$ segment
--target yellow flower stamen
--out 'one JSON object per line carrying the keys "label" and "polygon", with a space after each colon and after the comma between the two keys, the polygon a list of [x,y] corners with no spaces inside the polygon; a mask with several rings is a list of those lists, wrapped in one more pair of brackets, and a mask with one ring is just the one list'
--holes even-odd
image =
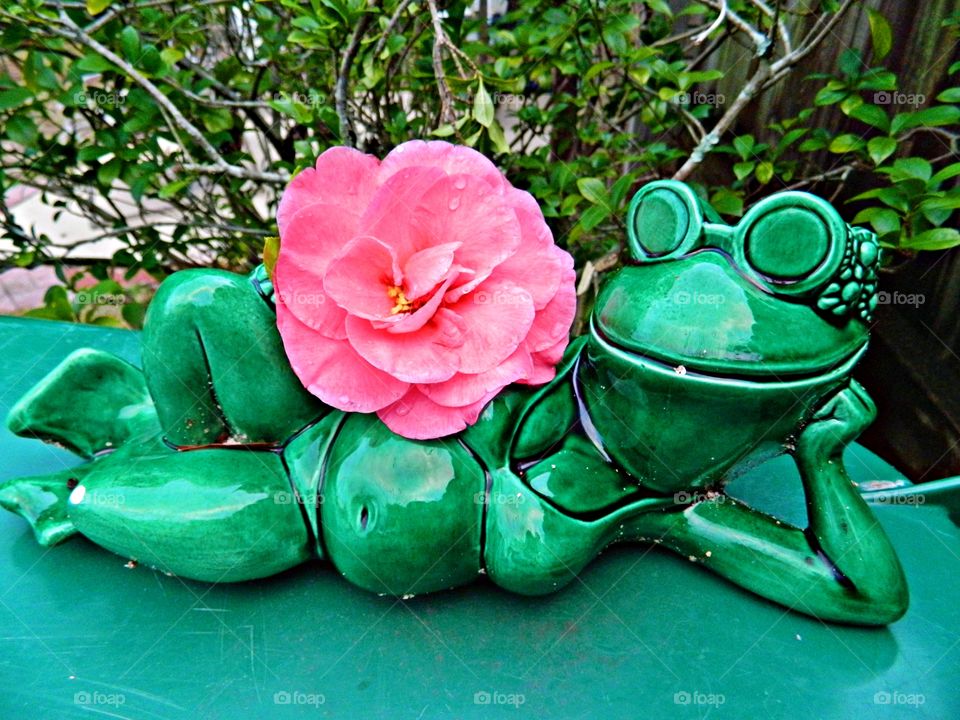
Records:
{"label": "yellow flower stamen", "polygon": [[387,289],[387,296],[396,301],[395,306],[391,309],[390,314],[392,315],[409,312],[415,309],[414,303],[406,298],[402,289],[398,286],[392,286]]}

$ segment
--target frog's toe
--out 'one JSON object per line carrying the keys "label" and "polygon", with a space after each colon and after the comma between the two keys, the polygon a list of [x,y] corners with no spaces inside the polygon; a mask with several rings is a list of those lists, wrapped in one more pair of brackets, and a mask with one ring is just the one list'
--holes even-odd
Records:
{"label": "frog's toe", "polygon": [[41,476],[16,478],[0,483],[0,507],[23,517],[31,526],[39,544],[46,547],[55,545],[74,535],[77,531],[67,514],[67,501],[71,492],[79,483],[86,470],[87,465]]}
{"label": "frog's toe", "polygon": [[157,428],[156,414],[142,372],[138,369],[113,355],[90,349],[80,349],[71,354],[19,400],[9,413],[6,425],[17,435],[32,437],[59,444],[84,457],[89,457],[102,450],[118,446],[135,434]]}

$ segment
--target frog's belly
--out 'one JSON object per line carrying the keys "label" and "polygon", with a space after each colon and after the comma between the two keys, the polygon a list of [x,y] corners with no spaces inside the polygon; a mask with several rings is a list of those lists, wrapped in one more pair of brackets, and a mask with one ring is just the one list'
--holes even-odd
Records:
{"label": "frog's belly", "polygon": [[393,434],[373,415],[354,414],[345,420],[323,469],[319,508],[323,554],[348,581],[373,592],[395,595],[423,593],[462,585],[476,578],[481,569],[481,544],[486,476],[478,461],[457,440],[412,441]]}
{"label": "frog's belly", "polygon": [[828,374],[781,382],[770,382],[700,375],[685,369],[675,369],[649,359],[625,352],[594,335],[587,344],[577,377],[579,392],[599,439],[611,458],[649,489],[665,493],[716,484],[739,465],[784,450],[784,446],[821,400],[847,381],[862,351]]}

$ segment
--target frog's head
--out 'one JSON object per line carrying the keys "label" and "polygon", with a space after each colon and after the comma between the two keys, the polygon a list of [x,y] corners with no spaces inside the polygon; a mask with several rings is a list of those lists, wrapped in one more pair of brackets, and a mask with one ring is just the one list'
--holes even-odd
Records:
{"label": "frog's head", "polygon": [[875,307],[879,248],[874,234],[866,230],[848,226],[828,202],[804,192],[781,192],[754,205],[734,227],[727,224],[685,184],[669,180],[650,183],[639,190],[630,204],[627,223],[631,263],[608,281],[595,308],[592,331],[621,350],[706,375],[778,380],[827,374],[859,355],[866,343],[871,313]]}

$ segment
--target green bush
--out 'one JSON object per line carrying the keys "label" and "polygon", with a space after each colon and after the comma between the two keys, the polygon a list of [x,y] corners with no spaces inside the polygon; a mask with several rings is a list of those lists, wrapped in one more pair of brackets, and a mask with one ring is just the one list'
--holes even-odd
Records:
{"label": "green bush", "polygon": [[[90,1],[5,0],[0,10],[0,184],[40,188],[49,202],[77,209],[124,246],[90,271],[101,281],[110,282],[110,265],[159,276],[196,263],[242,270],[259,261],[265,239],[276,233],[273,214],[285,181],[329,146],[346,143],[381,156],[399,142],[433,136],[471,145],[493,157],[515,185],[529,189],[539,201],[560,245],[570,248],[587,277],[580,276],[582,291],[593,275],[616,264],[625,205],[641,183],[660,177],[687,179],[729,219],[763,195],[786,187],[812,189],[831,198],[847,199],[843,191],[852,176],[870,188],[853,198],[850,220],[871,224],[885,245],[907,252],[960,245],[960,234],[948,224],[959,203],[956,123],[960,120],[960,87],[946,88],[935,101],[900,113],[881,94],[902,93],[899,78],[881,66],[869,68],[862,54],[849,49],[840,58],[835,72],[805,77],[800,62],[816,54],[846,14],[866,11],[853,1],[813,3],[814,10],[787,10],[799,3],[511,0],[508,12],[489,21],[466,12],[467,3],[434,0]],[[796,116],[771,118],[751,134],[737,131],[754,98],[781,83],[798,92],[811,92],[811,106]],[[0,257],[4,266],[56,262],[49,239],[17,225],[7,206],[0,207],[5,235],[15,248]],[[873,64],[881,63],[894,38],[887,20],[870,10]],[[810,123],[827,109],[854,129],[839,135]],[[941,152],[931,155],[914,141],[925,133],[941,141]],[[58,290],[58,316],[84,313]],[[85,238],[77,238],[69,251],[82,257]]]}

